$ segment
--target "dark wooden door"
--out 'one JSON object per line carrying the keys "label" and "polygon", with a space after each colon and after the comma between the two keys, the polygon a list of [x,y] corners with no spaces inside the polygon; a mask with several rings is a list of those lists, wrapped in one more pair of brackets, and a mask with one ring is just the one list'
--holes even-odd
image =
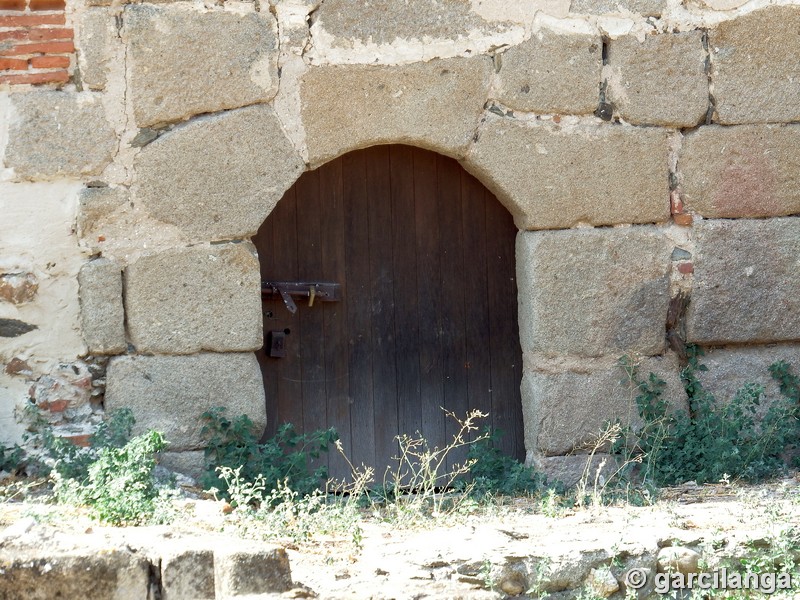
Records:
{"label": "dark wooden door", "polygon": [[[374,147],[349,153],[303,175],[278,204],[255,236],[264,281],[327,281],[341,283],[342,299],[334,303],[295,298],[299,310],[292,316],[279,298],[263,302],[265,332],[285,332],[285,358],[270,358],[264,349],[258,353],[266,385],[268,436],[283,422],[291,422],[304,432],[334,426],[352,463],[377,466],[378,479],[397,452],[396,435],[419,432],[433,445],[443,446],[455,431],[455,422],[446,417],[441,406],[462,416],[472,407],[490,413],[484,424],[503,430],[502,451],[521,459],[524,455],[520,393],[522,363],[518,332],[514,250],[516,230],[512,218],[496,198],[454,160],[426,150],[399,145]],[[331,475],[340,477],[350,474],[345,462],[332,452],[329,459]]]}

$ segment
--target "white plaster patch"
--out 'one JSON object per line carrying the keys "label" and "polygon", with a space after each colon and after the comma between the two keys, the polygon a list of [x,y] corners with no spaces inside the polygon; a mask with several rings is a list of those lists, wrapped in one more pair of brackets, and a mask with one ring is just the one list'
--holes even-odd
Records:
{"label": "white plaster patch", "polygon": [[27,400],[30,382],[18,377],[11,377],[0,370],[0,444],[9,446],[23,441],[22,437],[25,431],[24,426],[20,424],[15,416],[15,410]]}
{"label": "white plaster patch", "polygon": [[[0,228],[0,271],[10,272],[27,271],[34,273],[39,281],[38,293],[32,302],[20,305],[0,302],[0,317],[18,319],[36,326],[35,330],[14,338],[4,338],[0,350],[0,362],[4,363],[16,356],[25,358],[36,372],[46,372],[59,362],[73,360],[86,351],[80,331],[77,273],[85,259],[73,231],[77,206],[77,193],[81,186],[77,183],[0,183],[0,214],[3,218],[3,224]],[[13,227],[4,226],[13,222]]]}
{"label": "white plaster patch", "polygon": [[[427,37],[406,39],[397,38],[388,44],[377,44],[371,41],[366,44],[356,39],[345,40],[331,35],[317,22],[311,28],[313,47],[305,55],[306,59],[315,65],[324,64],[407,64],[439,58],[448,58],[488,53],[497,48],[519,44],[525,39],[525,28],[519,25],[511,26],[503,32],[488,33],[479,29],[473,29],[456,39],[436,39]],[[343,47],[344,42],[348,42],[349,46]]]}
{"label": "white plaster patch", "polygon": [[598,33],[597,28],[590,22],[585,19],[577,18],[560,19],[540,13],[535,18],[533,24],[533,32],[535,33],[545,29],[558,34],[565,34],[569,35],[576,34],[593,35]]}
{"label": "white plaster patch", "polygon": [[529,23],[538,11],[539,12],[556,17],[565,17],[569,11],[571,0],[471,0],[472,11],[487,21],[493,22],[504,21],[510,21],[525,24]]}

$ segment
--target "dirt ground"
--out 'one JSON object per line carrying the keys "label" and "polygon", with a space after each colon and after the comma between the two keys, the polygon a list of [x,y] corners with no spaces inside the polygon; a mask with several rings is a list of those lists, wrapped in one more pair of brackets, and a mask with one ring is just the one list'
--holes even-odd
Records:
{"label": "dirt ground", "polygon": [[[351,536],[315,536],[307,542],[279,538],[275,541],[287,548],[295,588],[284,597],[405,599],[533,597],[574,598],[585,591],[593,569],[610,568],[620,578],[626,568],[654,558],[665,545],[696,549],[711,566],[724,557],[742,557],[756,549],[790,545],[791,552],[800,552],[793,544],[800,527],[800,485],[796,476],[760,486],[724,485],[689,485],[663,490],[658,501],[649,506],[616,505],[566,508],[542,499],[516,499],[455,518],[418,521],[414,527],[400,528],[365,512],[360,525],[362,532],[360,544],[355,544]],[[182,500],[179,520],[169,526],[141,528],[113,528],[100,526],[76,509],[29,501],[8,501],[0,504],[0,529],[27,521],[28,535],[36,534],[37,543],[56,547],[90,537],[127,545],[150,536],[164,536],[172,539],[224,532],[228,521],[222,502],[206,499]],[[225,543],[236,544],[238,540],[228,532]],[[607,590],[587,598],[612,595]],[[625,590],[620,588],[612,597],[622,597]],[[5,534],[0,530],[0,546]]]}

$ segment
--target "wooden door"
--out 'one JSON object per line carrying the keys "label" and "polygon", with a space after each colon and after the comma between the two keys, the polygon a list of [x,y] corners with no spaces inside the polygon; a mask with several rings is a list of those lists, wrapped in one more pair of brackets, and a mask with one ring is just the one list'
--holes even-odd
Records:
{"label": "wooden door", "polygon": [[[398,145],[378,146],[349,153],[303,175],[281,200],[255,236],[264,281],[335,282],[341,284],[341,301],[308,303],[308,299],[294,297],[298,310],[292,315],[279,298],[263,302],[265,334],[284,331],[286,357],[270,358],[265,347],[258,354],[264,377],[269,435],[282,423],[290,422],[303,432],[334,426],[352,463],[377,466],[378,480],[397,452],[396,435],[419,432],[433,445],[443,446],[454,432],[455,422],[446,418],[441,406],[462,416],[472,407],[490,414],[482,423],[505,432],[501,446],[504,452],[519,458],[524,456],[520,391],[522,364],[518,333],[514,249],[516,230],[511,216],[489,191],[452,159],[421,149]],[[331,476],[344,477],[350,473],[343,460],[332,452],[328,458]]]}

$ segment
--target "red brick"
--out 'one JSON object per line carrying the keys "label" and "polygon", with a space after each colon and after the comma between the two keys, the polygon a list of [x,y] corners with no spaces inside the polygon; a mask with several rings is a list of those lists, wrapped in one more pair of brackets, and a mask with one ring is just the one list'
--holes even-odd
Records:
{"label": "red brick", "polygon": [[694,270],[693,263],[689,262],[684,262],[677,265],[677,270],[682,274],[691,274]]}
{"label": "red brick", "polygon": [[55,83],[66,83],[69,79],[68,71],[62,70],[58,71],[27,74],[0,75],[0,84],[32,84]]}
{"label": "red brick", "polygon": [[677,214],[673,215],[674,222],[678,225],[683,226],[691,226],[693,222],[693,218],[691,214],[681,213],[683,214]]}
{"label": "red brick", "polygon": [[91,435],[87,434],[82,434],[80,435],[64,436],[64,440],[65,439],[73,443],[74,445],[84,447],[90,447],[90,439]]}
{"label": "red brick", "polygon": [[0,58],[0,70],[27,70],[28,65],[27,61],[23,59],[6,59]]}
{"label": "red brick", "polygon": [[26,0],[0,0],[0,10],[8,11],[15,10],[24,11],[26,6]]}
{"label": "red brick", "polygon": [[32,41],[65,40],[73,40],[73,29],[59,28],[52,28],[50,29],[32,29],[29,33],[28,39]]}
{"label": "red brick", "polygon": [[684,205],[679,193],[675,190],[673,190],[670,195],[671,209],[671,214],[678,214],[682,213],[684,209]]}
{"label": "red brick", "polygon": [[70,58],[67,56],[43,56],[39,57],[32,57],[29,61],[32,68],[68,68],[70,65]]}
{"label": "red brick", "polygon": [[35,11],[46,11],[65,10],[65,0],[30,0],[30,10]]}
{"label": "red brick", "polygon": [[69,400],[58,400],[48,403],[48,410],[51,412],[64,412],[69,404]]}
{"label": "red brick", "polygon": [[65,40],[71,40],[73,37],[73,30],[62,28],[53,28],[49,29],[22,29],[7,31],[0,31],[0,41],[5,40],[21,40],[37,42],[38,41]]}
{"label": "red brick", "polygon": [[75,50],[73,42],[49,42],[30,44],[21,44],[0,52],[0,56],[15,56],[40,53],[45,54],[52,54],[71,53]]}
{"label": "red brick", "polygon": [[0,27],[22,27],[42,25],[62,25],[66,23],[64,13],[58,13],[60,14],[42,15],[8,15],[0,16]]}

